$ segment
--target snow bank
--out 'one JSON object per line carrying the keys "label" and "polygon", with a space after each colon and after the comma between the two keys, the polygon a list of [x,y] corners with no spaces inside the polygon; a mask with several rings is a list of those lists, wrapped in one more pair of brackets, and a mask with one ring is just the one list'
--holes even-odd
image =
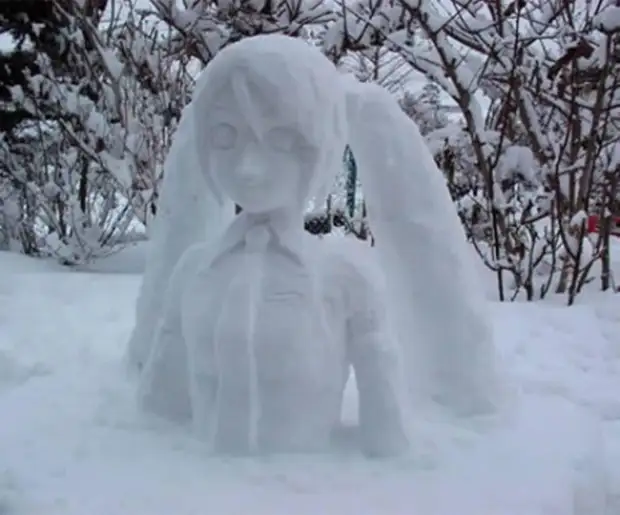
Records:
{"label": "snow bank", "polygon": [[[497,423],[485,418],[457,427],[444,420],[420,421],[416,448],[412,458],[391,462],[370,462],[343,447],[336,456],[221,460],[206,457],[203,448],[183,430],[140,418],[133,407],[133,385],[126,380],[121,359],[130,330],[139,277],[126,274],[61,273],[46,264],[0,254],[0,371],[4,378],[0,391],[0,509],[17,514],[107,515],[210,514],[305,515],[353,513],[383,515],[421,513],[425,515],[614,515],[620,512],[620,392],[620,298],[602,294],[570,309],[544,303],[493,305],[496,332],[502,335],[499,348],[509,367],[508,381],[515,387],[515,411]],[[354,392],[348,391],[349,410],[356,401]]]}

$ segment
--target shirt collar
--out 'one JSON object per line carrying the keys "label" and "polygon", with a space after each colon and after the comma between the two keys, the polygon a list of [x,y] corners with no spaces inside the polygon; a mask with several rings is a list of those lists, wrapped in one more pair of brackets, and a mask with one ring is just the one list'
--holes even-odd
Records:
{"label": "shirt collar", "polygon": [[250,213],[242,212],[234,219],[222,235],[217,253],[216,259],[229,252],[244,242],[246,233],[252,228],[261,225],[268,228],[276,244],[299,260],[303,259],[305,234],[302,217],[293,215],[255,215]]}

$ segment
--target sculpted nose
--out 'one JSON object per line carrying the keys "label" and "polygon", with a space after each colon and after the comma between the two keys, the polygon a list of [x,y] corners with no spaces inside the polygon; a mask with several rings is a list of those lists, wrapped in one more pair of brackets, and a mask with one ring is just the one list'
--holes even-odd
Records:
{"label": "sculpted nose", "polygon": [[247,182],[257,182],[263,177],[260,154],[256,145],[249,145],[244,151],[239,163],[238,176],[243,180]]}

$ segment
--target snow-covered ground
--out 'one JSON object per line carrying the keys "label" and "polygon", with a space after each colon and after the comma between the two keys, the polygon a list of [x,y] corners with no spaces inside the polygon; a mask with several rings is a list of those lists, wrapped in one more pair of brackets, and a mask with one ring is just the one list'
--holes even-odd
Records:
{"label": "snow-covered ground", "polygon": [[620,511],[620,295],[594,294],[572,309],[550,303],[493,305],[495,322],[511,400],[506,414],[498,421],[479,420],[460,425],[420,420],[419,438],[411,458],[386,462],[371,462],[345,450],[329,457],[284,457],[255,459],[212,459],[181,430],[143,419],[134,411],[132,383],[124,374],[121,358],[132,324],[142,253],[135,249],[113,257],[89,272],[72,272],[52,264],[0,252],[0,514],[125,515],[290,515],[397,515],[617,515]]}

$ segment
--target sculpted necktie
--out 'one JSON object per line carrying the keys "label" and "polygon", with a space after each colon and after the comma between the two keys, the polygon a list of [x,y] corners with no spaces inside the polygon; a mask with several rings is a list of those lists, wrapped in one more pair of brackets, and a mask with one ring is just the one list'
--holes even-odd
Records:
{"label": "sculpted necktie", "polygon": [[232,453],[245,453],[257,451],[258,424],[260,416],[260,399],[258,390],[257,369],[255,350],[256,314],[259,305],[264,273],[264,257],[271,234],[266,226],[258,226],[250,229],[245,236],[245,250],[241,269],[236,271],[234,279],[224,297],[222,311],[216,326],[214,338],[216,359],[219,375],[219,383],[214,422],[213,444],[214,450]]}

